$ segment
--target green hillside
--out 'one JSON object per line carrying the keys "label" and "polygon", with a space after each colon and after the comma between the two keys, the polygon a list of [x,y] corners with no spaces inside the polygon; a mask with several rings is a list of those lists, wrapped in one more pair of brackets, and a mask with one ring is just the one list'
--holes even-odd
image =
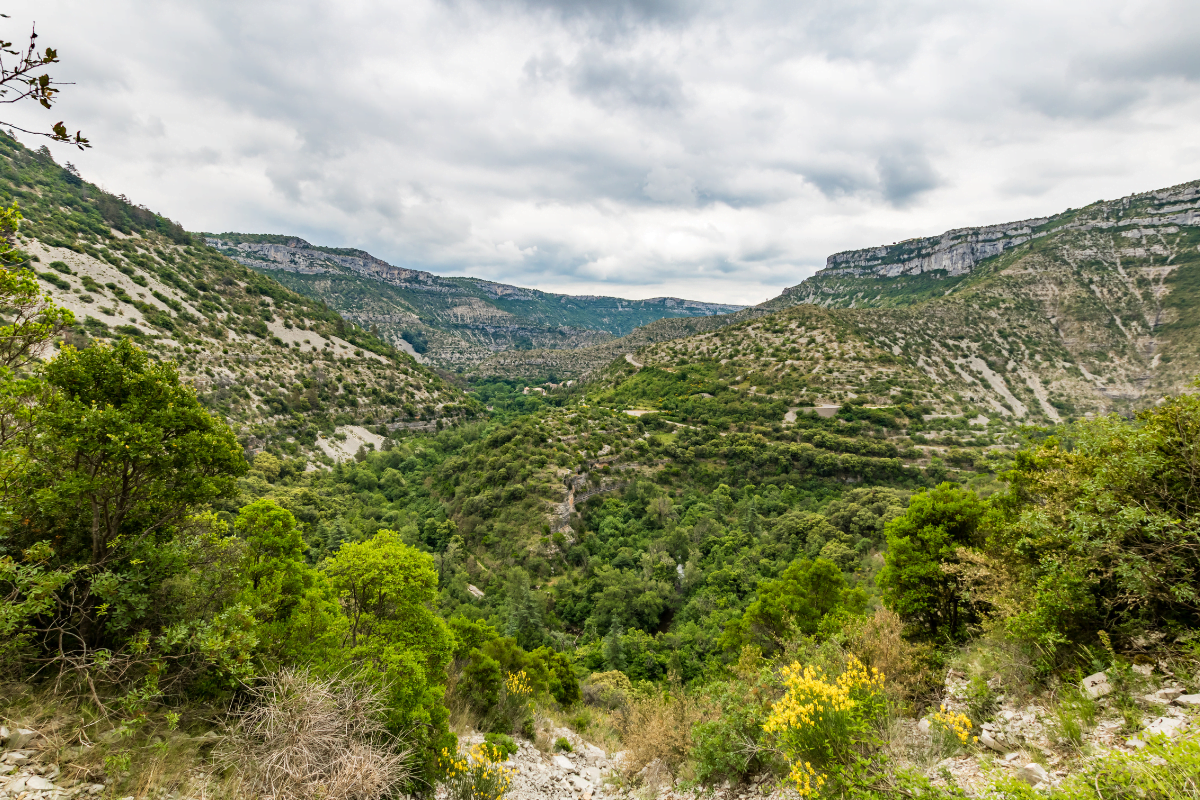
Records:
{"label": "green hillside", "polygon": [[293,290],[324,302],[350,320],[379,331],[382,337],[444,367],[461,369],[479,363],[493,353],[506,350],[571,349],[592,345],[621,336],[661,318],[702,316],[737,311],[738,306],[665,298],[633,300],[599,296],[566,296],[466,277],[455,278],[394,266],[360,250],[316,246],[296,237],[226,233],[199,235],[223,253],[282,282]]}
{"label": "green hillside", "polygon": [[34,152],[0,135],[0,203],[18,202],[23,216],[18,242],[48,295],[73,312],[76,320],[62,340],[77,346],[127,336],[158,360],[174,360],[208,407],[236,426],[246,447],[253,453],[267,446],[304,469],[306,458],[325,460],[340,426],[433,428],[437,419],[475,415],[477,406],[458,389],[366,329],[349,322],[325,306],[227,258],[199,242],[170,220],[97,188],[55,163],[46,150]]}

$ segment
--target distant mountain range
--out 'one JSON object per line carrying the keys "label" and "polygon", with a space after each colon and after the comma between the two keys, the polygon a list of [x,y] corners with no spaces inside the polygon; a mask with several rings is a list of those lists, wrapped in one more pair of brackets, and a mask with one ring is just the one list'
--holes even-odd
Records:
{"label": "distant mountain range", "polygon": [[347,319],[378,331],[381,337],[442,368],[470,368],[496,353],[509,350],[570,349],[596,345],[628,334],[640,327],[663,318],[706,316],[736,312],[742,306],[710,303],[668,297],[634,300],[600,296],[555,294],[473,278],[445,277],[392,265],[362,250],[321,247],[291,236],[227,233],[203,235],[208,244],[248,267],[267,273],[298,293],[320,300]]}

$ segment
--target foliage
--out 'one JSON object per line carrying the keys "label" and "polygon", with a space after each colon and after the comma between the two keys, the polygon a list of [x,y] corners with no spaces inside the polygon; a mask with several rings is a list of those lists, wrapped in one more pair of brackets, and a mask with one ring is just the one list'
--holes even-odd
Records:
{"label": "foliage", "polygon": [[786,689],[785,695],[773,708],[763,727],[764,731],[775,736],[781,749],[791,766],[790,776],[802,797],[814,796],[830,780],[834,786],[844,782],[859,753],[877,742],[876,727],[886,709],[883,674],[864,667],[854,656],[849,656],[840,675],[827,677],[821,668],[794,663],[782,669],[782,679]]}
{"label": "foliage", "polygon": [[1191,627],[1200,622],[1200,494],[1197,465],[1200,458],[1200,397],[1186,393],[1143,413],[1132,423],[1112,416],[1078,424],[1073,431],[1071,449],[1052,437],[1037,448],[1018,454],[1015,469],[1007,476],[1012,488],[997,502],[991,517],[989,547],[999,556],[1010,560],[1017,575],[1002,618],[1005,629],[1053,664],[1063,649],[1074,643],[1087,643],[1098,629],[1126,640],[1147,628]]}
{"label": "foliage", "polygon": [[444,748],[439,755],[439,766],[443,773],[445,785],[451,800],[499,800],[506,795],[510,787],[515,770],[502,765],[507,756],[501,748],[487,742],[472,746],[465,755]]}
{"label": "foliage", "polygon": [[959,577],[943,565],[958,563],[958,549],[979,544],[977,533],[985,508],[974,492],[944,482],[934,489],[914,495],[904,515],[888,523],[886,527],[888,549],[885,566],[878,578],[885,602],[905,619],[929,637],[957,638],[963,634],[967,626],[978,619],[977,611],[965,601]]}

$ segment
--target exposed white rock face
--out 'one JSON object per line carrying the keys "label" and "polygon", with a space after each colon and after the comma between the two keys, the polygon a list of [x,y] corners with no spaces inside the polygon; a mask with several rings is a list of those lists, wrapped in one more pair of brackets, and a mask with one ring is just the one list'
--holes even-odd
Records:
{"label": "exposed white rock face", "polygon": [[[1124,237],[1137,240],[1160,233],[1175,232],[1179,225],[1200,225],[1200,193],[1194,183],[1172,189],[1124,198],[1087,208],[1085,213],[1071,220],[1064,214],[996,225],[949,230],[939,236],[913,239],[891,245],[837,253],[828,257],[823,275],[874,275],[880,277],[893,277],[943,270],[950,277],[967,274],[981,261],[1036,238],[1062,230],[1085,231],[1122,225],[1141,225],[1145,227],[1121,233]],[[1160,205],[1155,214],[1134,218],[1121,218],[1120,213],[1134,202],[1152,199]],[[1052,224],[1062,218],[1060,225]]]}

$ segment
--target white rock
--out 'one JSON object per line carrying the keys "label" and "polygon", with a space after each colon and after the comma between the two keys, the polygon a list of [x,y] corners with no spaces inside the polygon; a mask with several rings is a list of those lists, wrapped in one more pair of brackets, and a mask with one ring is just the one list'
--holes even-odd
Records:
{"label": "white rock", "polygon": [[1022,767],[1018,774],[1019,778],[1032,786],[1036,786],[1049,781],[1049,776],[1043,767],[1035,762],[1031,762]]}
{"label": "white rock", "polygon": [[1081,684],[1083,691],[1092,699],[1097,699],[1112,693],[1112,688],[1108,681],[1107,675],[1103,672],[1099,672],[1084,678]]}
{"label": "white rock", "polygon": [[601,784],[603,779],[600,769],[593,767],[588,767],[582,770],[582,775],[593,784],[597,786]]}
{"label": "white rock", "polygon": [[922,718],[918,723],[917,727],[921,732],[926,733],[930,732],[931,724],[929,718]]}
{"label": "white rock", "polygon": [[28,753],[20,751],[10,751],[4,755],[4,763],[20,765],[28,761],[29,757]]}
{"label": "white rock", "polygon": [[49,780],[40,776],[32,776],[27,778],[25,786],[28,791],[50,791],[56,788],[54,784]]}
{"label": "white rock", "polygon": [[1173,702],[1183,706],[1200,706],[1200,694],[1189,694],[1176,697]]}
{"label": "white rock", "polygon": [[1175,736],[1187,727],[1187,721],[1176,717],[1167,717],[1163,716],[1154,720],[1145,727],[1142,735],[1146,736],[1163,735],[1170,738]]}
{"label": "white rock", "polygon": [[571,775],[569,778],[569,782],[576,792],[581,792],[585,789],[591,788],[591,784],[587,780],[580,776],[576,775]]}
{"label": "white rock", "polygon": [[1154,669],[1153,665],[1147,664],[1136,664],[1131,667],[1133,671],[1139,674],[1147,677],[1152,674]]}
{"label": "white rock", "polygon": [[580,749],[588,760],[604,760],[606,757],[604,750],[590,743],[584,742]]}
{"label": "white rock", "polygon": [[575,765],[567,758],[560,754],[554,756],[551,760],[552,764],[559,769],[566,772],[571,773],[575,771]]}
{"label": "white rock", "polygon": [[1175,687],[1169,687],[1160,690],[1154,693],[1154,696],[1162,702],[1170,702],[1183,695],[1185,693],[1182,689]]}
{"label": "white rock", "polygon": [[992,731],[986,730],[982,730],[979,736],[979,743],[995,751],[1003,753],[1008,750],[1005,744],[994,736]]}

